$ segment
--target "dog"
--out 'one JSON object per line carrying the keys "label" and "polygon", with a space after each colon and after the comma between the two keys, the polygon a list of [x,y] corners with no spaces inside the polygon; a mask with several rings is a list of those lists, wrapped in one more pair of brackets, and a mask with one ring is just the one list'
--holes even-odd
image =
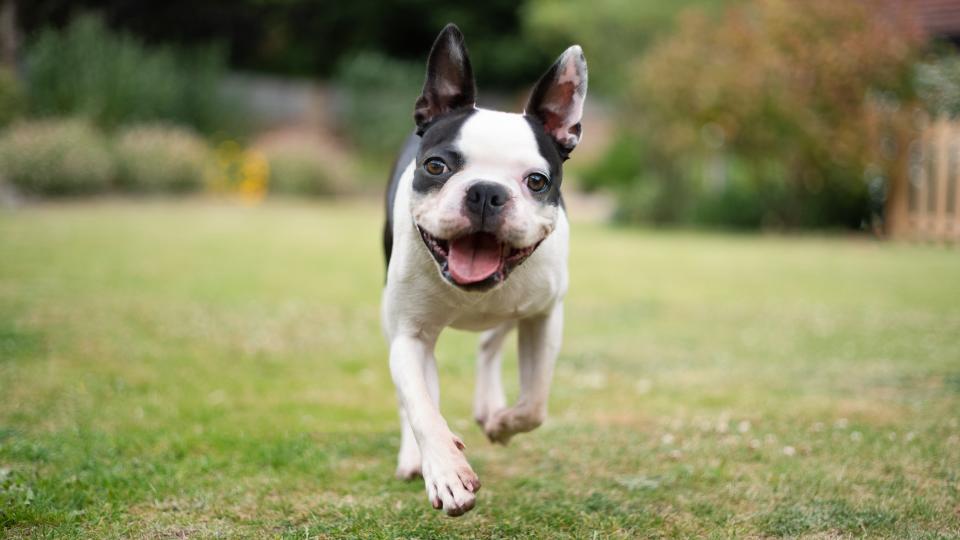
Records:
{"label": "dog", "polygon": [[[387,274],[382,300],[382,323],[389,347],[390,371],[398,393],[401,438],[396,475],[404,480],[422,476],[430,504],[454,517],[472,509],[481,483],[465,457],[463,441],[451,431],[440,412],[435,343],[445,327],[481,332],[473,416],[491,441],[504,444],[514,435],[536,429],[546,418],[549,389],[562,338],[563,302],[569,284],[567,267],[569,226],[561,193],[562,166],[580,140],[583,107],[587,89],[587,65],[580,46],[570,46],[535,84],[522,115],[477,108],[476,86],[463,34],[451,23],[441,31],[430,51],[425,82],[414,109],[415,132],[408,137],[394,166],[386,193],[386,221],[383,237]],[[508,407],[500,378],[501,345],[512,328],[518,328],[520,391],[516,403]]]}

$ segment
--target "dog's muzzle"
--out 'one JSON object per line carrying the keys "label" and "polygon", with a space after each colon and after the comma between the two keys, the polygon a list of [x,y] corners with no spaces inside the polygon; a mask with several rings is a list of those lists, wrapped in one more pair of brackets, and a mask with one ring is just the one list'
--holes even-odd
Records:
{"label": "dog's muzzle", "polygon": [[466,290],[479,291],[489,290],[505,280],[513,270],[525,261],[536,249],[543,240],[525,248],[515,248],[503,242],[494,234],[482,231],[473,231],[448,240],[437,238],[418,225],[419,231],[425,245],[437,263],[444,278],[454,285]]}

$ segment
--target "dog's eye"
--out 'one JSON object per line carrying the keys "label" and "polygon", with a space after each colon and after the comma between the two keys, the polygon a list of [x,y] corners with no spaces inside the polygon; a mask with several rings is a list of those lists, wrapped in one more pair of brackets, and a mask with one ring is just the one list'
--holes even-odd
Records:
{"label": "dog's eye", "polygon": [[526,177],[525,181],[527,186],[531,191],[539,193],[547,190],[550,184],[550,180],[544,175],[540,173],[532,173]]}
{"label": "dog's eye", "polygon": [[436,176],[443,174],[449,171],[448,166],[441,159],[437,158],[431,158],[424,163],[423,168],[428,174]]}

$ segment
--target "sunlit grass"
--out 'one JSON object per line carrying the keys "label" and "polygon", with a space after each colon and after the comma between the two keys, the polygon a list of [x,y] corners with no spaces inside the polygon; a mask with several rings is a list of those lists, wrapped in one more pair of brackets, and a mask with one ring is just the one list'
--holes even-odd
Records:
{"label": "sunlit grass", "polygon": [[[858,239],[791,238],[643,232],[575,223],[566,334],[547,425],[504,448],[490,446],[470,420],[474,337],[463,333],[446,334],[439,349],[444,414],[468,445],[468,455],[484,483],[476,510],[454,521],[430,509],[421,486],[392,479],[398,437],[394,395],[379,327],[378,301],[383,278],[377,205],[346,203],[315,205],[274,203],[255,208],[200,203],[104,203],[33,207],[0,213],[0,519],[6,536],[293,537],[532,537],[846,536],[939,538],[960,536],[960,252],[940,247],[891,245]],[[507,388],[515,393],[515,355],[510,351]]]}

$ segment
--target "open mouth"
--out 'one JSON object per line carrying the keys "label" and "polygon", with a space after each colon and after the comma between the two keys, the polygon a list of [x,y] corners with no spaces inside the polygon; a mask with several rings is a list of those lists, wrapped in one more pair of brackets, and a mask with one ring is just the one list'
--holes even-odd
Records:
{"label": "open mouth", "polygon": [[442,275],[449,281],[462,288],[473,290],[488,289],[505,280],[511,271],[522,263],[538,247],[539,243],[523,248],[515,248],[499,241],[495,235],[482,232],[469,233],[450,240],[437,238],[418,226],[423,241],[440,267]]}

